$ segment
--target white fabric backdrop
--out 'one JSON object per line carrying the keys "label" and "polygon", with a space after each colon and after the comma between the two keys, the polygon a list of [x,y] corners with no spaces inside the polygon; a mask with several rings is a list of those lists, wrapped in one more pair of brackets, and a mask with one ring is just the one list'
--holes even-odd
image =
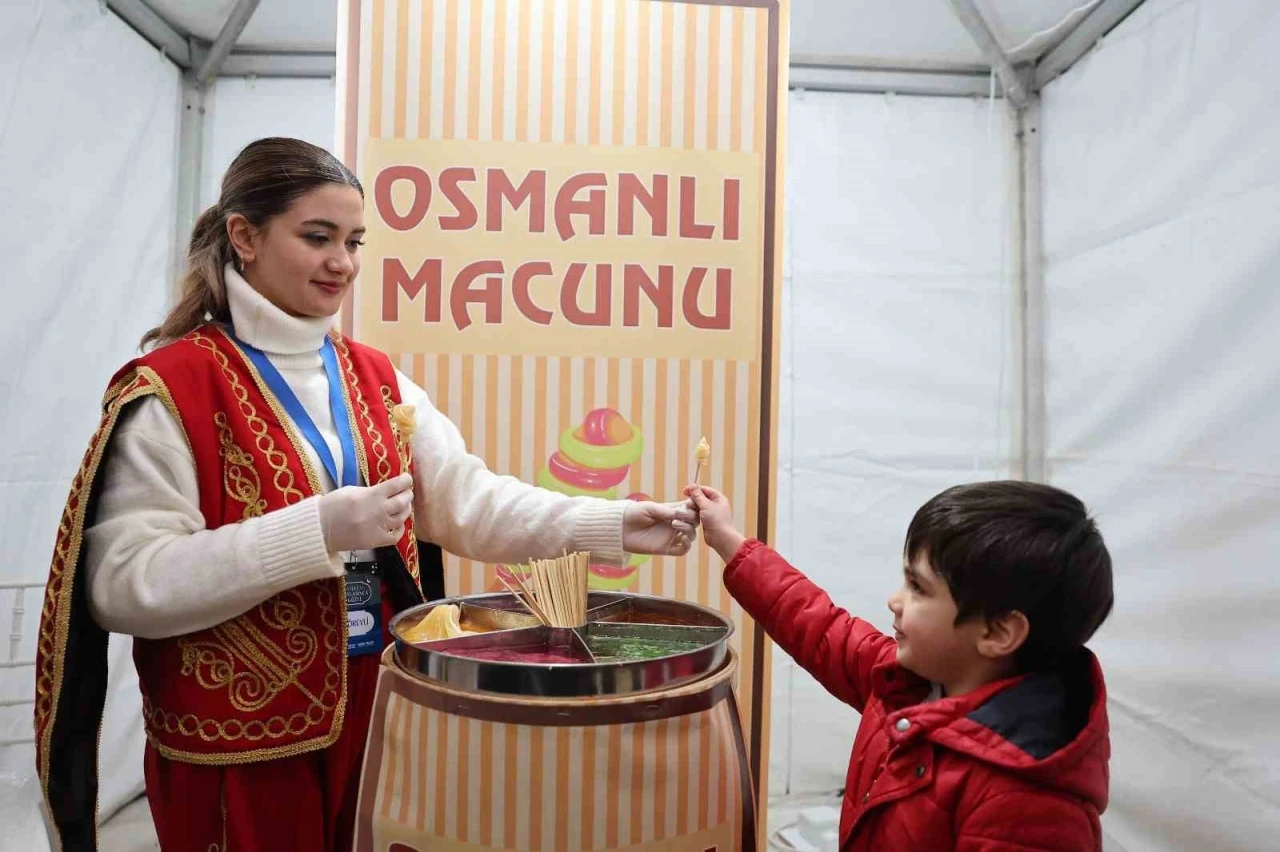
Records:
{"label": "white fabric backdrop", "polygon": [[1095,645],[1109,679],[1113,731],[1112,806],[1104,818],[1111,851],[1138,852],[1280,849],[1280,586],[1274,564],[1280,547],[1280,257],[1280,5],[1270,0],[1149,0],[1090,56],[1044,92],[1043,124],[1050,472],[1054,482],[1075,491],[1096,510],[1115,559],[1117,606]]}
{"label": "white fabric backdrop", "polygon": [[[97,404],[112,372],[132,355],[142,332],[160,318],[164,307],[174,213],[179,86],[177,70],[112,14],[85,0],[6,0],[0,33],[0,198],[0,256],[5,258],[4,290],[9,332],[0,343],[0,447],[0,512],[5,548],[0,580],[42,580],[46,577],[59,515],[71,480],[98,419]],[[104,816],[142,789],[140,703],[127,642],[113,636],[110,711],[103,730],[102,811]],[[0,847],[44,849],[43,831],[34,820],[34,752],[30,745],[0,748]],[[0,738],[26,738],[31,734],[31,704],[0,709]],[[0,698],[30,698],[35,672],[26,667],[0,672]],[[25,594],[25,621],[18,659],[32,659],[42,591]],[[0,592],[0,631],[9,634],[13,592]]]}
{"label": "white fabric backdrop", "polygon": [[[1013,158],[1011,119],[1003,102],[794,92],[788,104],[785,286],[779,445],[778,548],[840,604],[887,630],[893,621],[885,603],[901,579],[901,550],[907,525],[918,506],[941,489],[963,481],[1009,476],[1013,294],[1010,198]],[[769,792],[827,792],[841,788],[858,716],[829,695],[780,651],[775,651]]]}
{"label": "white fabric backdrop", "polygon": [[212,88],[206,101],[205,156],[202,168],[202,209],[217,202],[222,177],[235,156],[248,143],[267,136],[291,136],[333,150],[335,118],[335,83],[328,79],[266,79],[220,78]]}

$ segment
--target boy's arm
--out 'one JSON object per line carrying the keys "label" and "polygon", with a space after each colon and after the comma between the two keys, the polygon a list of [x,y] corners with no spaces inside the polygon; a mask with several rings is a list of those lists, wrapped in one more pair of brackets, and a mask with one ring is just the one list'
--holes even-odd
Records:
{"label": "boy's arm", "polygon": [[1053,794],[1040,794],[1017,791],[986,797],[959,822],[955,852],[1090,852],[1101,849],[1100,827],[1081,804]]}
{"label": "boy's arm", "polygon": [[773,550],[757,540],[746,540],[725,567],[724,582],[729,592],[764,629],[775,642],[835,696],[861,713],[870,693],[870,673],[875,664],[892,658],[894,642],[867,622],[834,605],[827,594]]}

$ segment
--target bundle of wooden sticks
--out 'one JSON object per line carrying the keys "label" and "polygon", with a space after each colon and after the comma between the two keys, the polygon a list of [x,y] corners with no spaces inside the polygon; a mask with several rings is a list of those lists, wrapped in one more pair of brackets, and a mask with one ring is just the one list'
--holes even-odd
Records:
{"label": "bundle of wooden sticks", "polygon": [[551,559],[532,560],[527,565],[513,566],[510,572],[516,586],[509,583],[500,571],[498,575],[503,584],[531,613],[545,624],[552,627],[576,628],[585,625],[588,605],[588,575],[589,553],[575,552]]}

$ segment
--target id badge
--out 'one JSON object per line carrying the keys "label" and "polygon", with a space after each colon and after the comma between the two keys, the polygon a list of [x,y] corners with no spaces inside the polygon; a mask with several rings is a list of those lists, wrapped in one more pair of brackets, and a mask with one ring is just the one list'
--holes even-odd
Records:
{"label": "id badge", "polygon": [[380,578],[375,574],[365,574],[348,571],[345,575],[345,591],[348,614],[348,635],[347,652],[349,657],[382,652]]}

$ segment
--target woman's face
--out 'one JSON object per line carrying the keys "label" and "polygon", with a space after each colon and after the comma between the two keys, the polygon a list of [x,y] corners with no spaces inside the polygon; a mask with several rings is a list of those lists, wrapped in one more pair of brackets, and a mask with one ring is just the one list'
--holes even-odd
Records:
{"label": "woman's face", "polygon": [[254,228],[242,215],[228,217],[228,229],[234,246],[241,259],[245,279],[275,305],[290,315],[305,317],[328,317],[337,313],[360,268],[360,248],[365,230],[363,219],[363,200],[357,189],[343,184],[326,184],[300,197],[284,212],[269,220],[262,229]]}

